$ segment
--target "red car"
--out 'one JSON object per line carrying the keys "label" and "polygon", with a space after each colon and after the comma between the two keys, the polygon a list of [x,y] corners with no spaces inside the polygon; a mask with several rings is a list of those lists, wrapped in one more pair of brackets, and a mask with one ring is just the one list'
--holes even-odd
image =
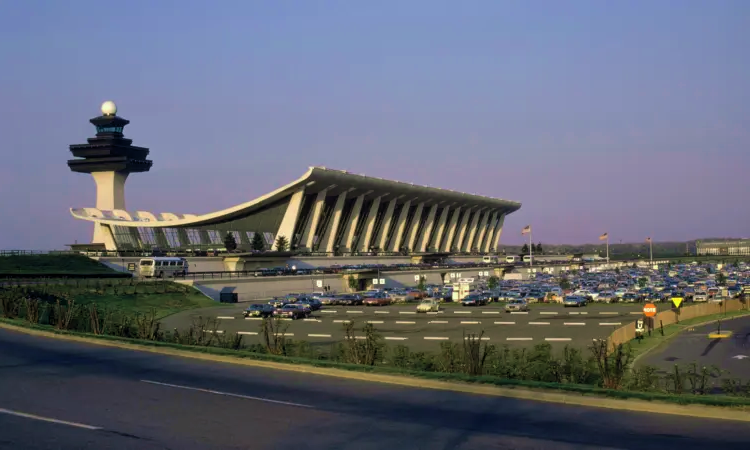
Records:
{"label": "red car", "polygon": [[306,318],[311,314],[311,309],[305,305],[299,304],[288,304],[276,309],[273,314],[276,318],[277,317],[289,318],[293,320],[297,319]]}
{"label": "red car", "polygon": [[364,305],[369,306],[387,306],[391,304],[393,300],[387,293],[383,292],[379,292],[369,296],[364,299]]}

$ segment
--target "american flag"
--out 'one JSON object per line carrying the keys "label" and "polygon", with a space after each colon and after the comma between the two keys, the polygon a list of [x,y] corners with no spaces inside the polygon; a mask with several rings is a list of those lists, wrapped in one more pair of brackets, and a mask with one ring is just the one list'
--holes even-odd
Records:
{"label": "american flag", "polygon": [[528,225],[527,226],[523,228],[521,234],[522,232],[522,236],[523,235],[531,233],[531,227],[532,226]]}
{"label": "american flag", "polygon": [[652,241],[651,237],[647,237],[646,240],[646,242],[651,243]]}
{"label": "american flag", "polygon": [[605,233],[601,235],[600,234],[599,239],[601,241],[603,241],[608,239],[608,233]]}

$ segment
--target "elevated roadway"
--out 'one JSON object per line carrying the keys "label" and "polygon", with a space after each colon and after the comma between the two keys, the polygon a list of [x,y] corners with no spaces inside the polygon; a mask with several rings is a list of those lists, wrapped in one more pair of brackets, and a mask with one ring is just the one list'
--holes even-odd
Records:
{"label": "elevated roadway", "polygon": [[201,362],[186,359],[37,338],[1,330],[0,335],[0,447],[18,449],[267,449],[346,449],[361,450],[391,448],[426,449],[666,449],[746,449],[750,438],[750,428],[744,423],[589,408],[361,382],[306,374]]}

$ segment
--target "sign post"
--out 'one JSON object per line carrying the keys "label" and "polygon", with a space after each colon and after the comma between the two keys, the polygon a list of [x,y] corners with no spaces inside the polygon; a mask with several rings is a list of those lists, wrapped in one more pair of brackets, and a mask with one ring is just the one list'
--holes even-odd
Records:
{"label": "sign post", "polygon": [[643,319],[639,319],[636,323],[636,338],[639,342],[643,340],[645,329],[644,325],[644,321]]}
{"label": "sign post", "polygon": [[675,322],[679,324],[679,318],[681,305],[683,301],[683,297],[673,297],[672,296],[671,301],[673,305],[672,311],[674,312],[675,316]]}

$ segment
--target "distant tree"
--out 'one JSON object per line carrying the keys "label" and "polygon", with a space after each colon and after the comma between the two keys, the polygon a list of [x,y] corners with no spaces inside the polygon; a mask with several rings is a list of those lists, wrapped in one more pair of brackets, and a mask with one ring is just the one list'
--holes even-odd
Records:
{"label": "distant tree", "polygon": [[521,249],[521,253],[525,255],[527,255],[529,252],[529,248],[528,244],[524,244],[522,248]]}
{"label": "distant tree", "polygon": [[417,289],[422,292],[424,292],[426,289],[426,277],[424,276],[420,276],[419,279],[417,286]]}
{"label": "distant tree", "polygon": [[571,286],[569,280],[566,278],[562,278],[559,283],[560,288],[564,290],[570,289]]}
{"label": "distant tree", "polygon": [[618,267],[616,268],[615,269],[615,273],[619,275],[621,273],[621,269]]}
{"label": "distant tree", "polygon": [[498,287],[499,283],[499,279],[498,277],[493,275],[488,278],[487,283],[489,289],[493,290]]}
{"label": "distant tree", "polygon": [[543,248],[541,242],[537,243],[535,249],[534,247],[534,252],[537,254],[543,254]]}
{"label": "distant tree", "polygon": [[266,246],[265,240],[260,232],[256,232],[253,234],[253,238],[251,242],[251,246],[253,250],[258,251],[264,251]]}
{"label": "distant tree", "polygon": [[237,249],[237,243],[235,237],[232,232],[227,232],[227,233],[224,238],[223,242],[225,247],[228,252],[231,252]]}
{"label": "distant tree", "polygon": [[639,277],[637,281],[640,288],[644,288],[646,286],[647,282],[648,281],[646,277]]}
{"label": "distant tree", "polygon": [[288,241],[286,237],[284,236],[278,236],[276,240],[276,250],[280,252],[285,252],[288,248]]}
{"label": "distant tree", "polygon": [[718,285],[723,286],[725,285],[727,281],[727,277],[726,276],[723,272],[720,272],[716,274],[716,281]]}
{"label": "distant tree", "polygon": [[356,292],[359,286],[359,280],[355,277],[353,275],[349,275],[348,280],[348,288],[354,292]]}

